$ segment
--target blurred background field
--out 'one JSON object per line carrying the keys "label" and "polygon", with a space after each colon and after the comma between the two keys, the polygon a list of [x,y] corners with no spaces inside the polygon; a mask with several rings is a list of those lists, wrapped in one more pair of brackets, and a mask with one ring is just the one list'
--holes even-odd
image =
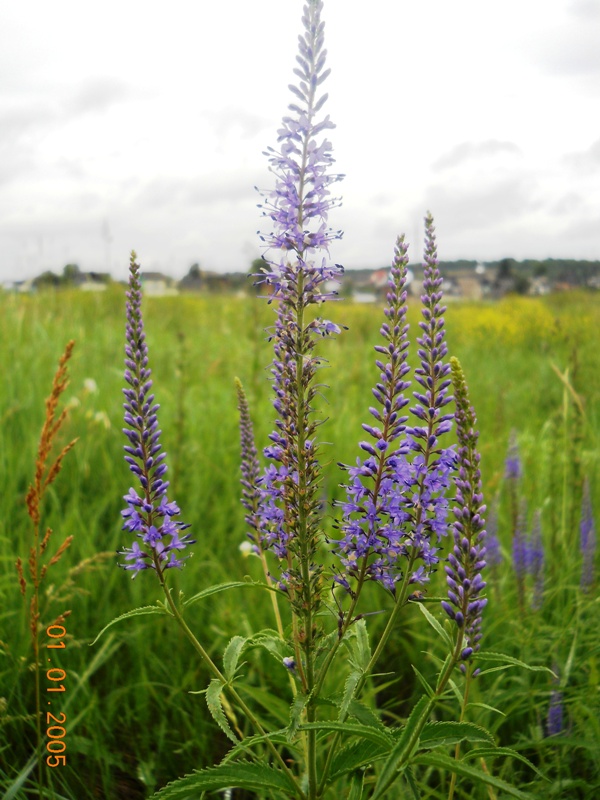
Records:
{"label": "blurred background field", "polygon": [[[132,483],[122,456],[122,387],[125,300],[123,287],[113,286],[105,293],[48,292],[33,296],[0,295],[0,486],[0,788],[16,798],[37,797],[36,772],[26,769],[34,746],[32,652],[25,607],[13,565],[18,555],[26,562],[32,537],[24,499],[33,475],[37,444],[56,363],[68,339],[77,340],[65,402],[71,408],[61,443],[80,437],[47,497],[42,525],[54,528],[55,546],[70,534],[75,538],[67,553],[50,571],[41,612],[44,625],[69,608],[67,645],[59,660],[67,675],[62,710],[67,714],[67,766],[49,771],[56,798],[144,798],[171,779],[221,758],[229,746],[207,712],[204,696],[189,693],[207,688],[208,675],[176,628],[157,618],[128,620],[114,627],[92,647],[88,646],[106,622],[131,608],[154,603],[161,591],[148,572],[134,580],[116,566],[115,551],[131,541],[120,525],[122,498]],[[446,314],[449,349],[462,363],[480,423],[484,490],[500,543],[502,560],[490,571],[483,647],[556,671],[558,679],[520,669],[485,674],[476,682],[475,701],[500,708],[506,717],[480,705],[470,717],[494,730],[499,743],[519,750],[547,776],[546,780],[511,758],[491,768],[520,787],[551,797],[592,800],[600,795],[600,639],[597,583],[581,588],[580,520],[584,481],[588,480],[592,507],[599,510],[600,360],[600,294],[574,292],[540,298],[508,297],[496,304],[451,303]],[[164,448],[168,455],[170,491],[197,538],[193,557],[171,583],[190,595],[213,583],[259,576],[260,564],[239,550],[245,536],[239,484],[239,442],[234,377],[239,376],[247,391],[260,449],[273,425],[269,378],[270,349],[264,329],[273,322],[273,309],[257,298],[189,296],[144,299],[145,322]],[[339,462],[354,463],[377,376],[373,351],[382,317],[381,308],[341,301],[326,308],[328,316],[349,328],[334,341],[323,342],[322,355],[327,359],[321,433],[325,500],[341,497]],[[403,716],[416,683],[411,660],[425,676],[433,676],[441,651],[425,629],[419,612],[411,607],[386,658],[401,677],[393,684],[380,677],[368,698],[390,722]],[[272,626],[269,603],[244,588],[191,607],[189,622],[212,653],[219,654],[232,636]],[[511,431],[517,442],[524,473],[518,485],[520,517],[527,532],[539,510],[545,554],[543,593],[536,598],[531,584],[519,595],[511,557],[514,501],[503,476]],[[263,713],[286,719],[287,676],[258,655],[245,668]],[[423,774],[424,798],[446,798],[448,789],[440,776]],[[563,710],[562,732],[548,737],[548,710],[559,699]],[[374,586],[368,598],[374,610],[387,608],[390,600]],[[488,798],[487,790],[464,784],[462,798]],[[408,310],[414,343],[419,312],[416,303]],[[438,573],[427,593],[441,595],[444,584]]]}

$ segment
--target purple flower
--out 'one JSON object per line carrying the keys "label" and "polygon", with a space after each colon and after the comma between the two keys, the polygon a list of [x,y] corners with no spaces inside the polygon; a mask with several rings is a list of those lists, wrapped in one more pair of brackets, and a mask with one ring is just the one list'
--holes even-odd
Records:
{"label": "purple flower", "polygon": [[145,546],[135,539],[131,547],[118,552],[128,563],[120,564],[124,569],[134,571],[133,578],[142,570],[150,568],[157,570],[182,566],[183,561],[176,559],[173,551],[182,549],[195,542],[187,534],[180,540],[179,533],[190,525],[171,519],[179,514],[178,506],[167,499],[168,481],[163,480],[167,468],[165,462],[166,455],[162,450],[159,440],[161,432],[158,428],[157,413],[159,406],[154,403],[147,348],[141,311],[141,289],[138,266],[133,252],[131,256],[129,290],[127,297],[127,311],[125,379],[130,388],[125,388],[124,419],[127,426],[123,430],[128,440],[125,459],[140,485],[138,490],[132,487],[124,498],[127,506],[121,513],[124,520],[123,529],[135,533]]}
{"label": "purple flower", "polygon": [[[262,272],[255,278],[270,290],[270,302],[277,301],[277,316],[270,335],[275,353],[271,369],[276,423],[264,455],[271,462],[260,478],[243,478],[261,493],[247,500],[252,506],[253,527],[264,545],[282,559],[289,560],[282,585],[295,584],[300,594],[312,591],[305,587],[307,566],[315,587],[319,567],[312,562],[320,536],[320,468],[315,435],[318,422],[314,420],[315,376],[323,361],[315,353],[316,341],[340,332],[340,325],[306,312],[309,306],[318,305],[336,295],[329,284],[340,279],[342,267],[328,263],[328,244],[342,236],[328,227],[328,213],[340,202],[330,196],[330,186],[343,176],[329,174],[333,160],[330,142],[321,136],[323,132],[334,127],[328,117],[317,118],[328,95],[320,95],[320,87],[330,71],[325,69],[325,57],[321,0],[312,0],[304,6],[303,28],[295,72],[299,79],[297,85],[290,86],[294,99],[278,133],[279,149],[269,148],[267,153],[275,182],[275,188],[263,196],[262,214],[271,223],[271,231],[260,236],[266,247]],[[304,579],[292,564],[303,562]],[[255,458],[247,448],[246,464]]]}
{"label": "purple flower", "polygon": [[582,556],[582,568],[580,584],[582,590],[585,592],[589,591],[594,581],[594,560],[596,545],[595,527],[591,502],[589,481],[586,477],[584,484],[580,528],[580,548]]}
{"label": "purple flower", "polygon": [[486,531],[486,558],[487,564],[493,571],[502,563],[503,559],[498,536],[498,515],[496,506],[494,504],[487,520]]}
{"label": "purple flower", "polygon": [[514,481],[518,481],[522,475],[522,466],[516,436],[516,431],[511,431],[508,453],[505,462],[505,479]]}
{"label": "purple flower", "polygon": [[477,447],[478,436],[476,415],[469,403],[468,391],[463,372],[457,359],[451,357],[452,377],[454,385],[456,406],[456,422],[458,445],[458,474],[455,478],[456,490],[454,513],[456,519],[453,526],[454,546],[445,568],[448,588],[448,601],[442,601],[442,607],[463,633],[461,658],[466,661],[479,649],[481,636],[482,611],[488,600],[481,596],[486,584],[480,575],[486,564],[484,505],[479,465],[480,457]]}
{"label": "purple flower", "polygon": [[439,448],[438,437],[450,429],[452,414],[444,414],[442,410],[452,398],[447,396],[449,367],[443,363],[446,351],[440,276],[437,267],[433,220],[429,215],[426,221],[426,260],[423,302],[423,334],[419,339],[421,364],[415,375],[423,390],[413,393],[419,404],[410,410],[421,424],[417,427],[406,428],[408,416],[399,416],[408,403],[403,394],[410,384],[404,380],[409,368],[406,362],[408,343],[406,318],[406,298],[407,248],[402,237],[398,240],[390,278],[384,322],[380,331],[384,342],[374,348],[380,357],[375,361],[381,378],[372,390],[377,406],[369,409],[377,424],[362,424],[371,441],[360,442],[359,446],[368,456],[354,467],[345,467],[352,481],[346,486],[347,501],[342,503],[343,517],[340,526],[343,537],[336,542],[336,551],[344,570],[334,580],[354,594],[348,578],[354,578],[360,586],[364,580],[376,580],[394,594],[396,583],[410,570],[408,583],[424,584],[429,580],[429,574],[438,562],[439,540],[446,534],[448,505],[445,495],[455,463],[454,450]]}
{"label": "purple flower", "polygon": [[563,696],[562,692],[556,690],[551,693],[547,719],[547,736],[559,735],[563,729]]}

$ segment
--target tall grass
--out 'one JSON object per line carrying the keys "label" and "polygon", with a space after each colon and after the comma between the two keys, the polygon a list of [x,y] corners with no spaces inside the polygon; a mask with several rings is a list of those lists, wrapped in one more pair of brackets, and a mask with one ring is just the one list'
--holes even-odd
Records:
{"label": "tall grass", "polygon": [[[25,502],[44,413],[44,401],[60,351],[68,338],[77,340],[66,399],[71,408],[62,443],[80,437],[57,482],[48,488],[46,525],[73,541],[45,591],[42,605],[49,618],[71,607],[64,664],[66,670],[67,766],[48,771],[56,798],[142,798],[192,767],[215,762],[228,748],[199,695],[189,694],[209,682],[186,643],[170,625],[125,622],[92,648],[88,646],[104,623],[131,607],[154,603],[159,589],[150,582],[124,580],[112,554],[124,544],[120,523],[121,497],[129,487],[127,466],[122,461],[121,405],[124,290],[115,286],[104,294],[49,293],[35,297],[0,296],[0,356],[4,371],[0,392],[0,554],[1,643],[0,680],[0,787],[15,798],[36,797],[36,776],[29,761],[35,747],[33,653],[13,562],[28,549],[29,524]],[[556,669],[560,683],[521,669],[489,673],[476,683],[473,718],[495,731],[501,743],[512,743],[550,778],[549,783],[518,762],[506,760],[503,777],[552,797],[595,798],[600,770],[598,583],[587,594],[580,591],[579,519],[583,477],[589,477],[593,508],[599,508],[600,354],[594,335],[600,322],[600,298],[575,294],[538,300],[508,299],[495,305],[454,304],[446,314],[449,346],[463,365],[480,423],[484,493],[490,502],[497,497],[498,533],[504,558],[497,569],[484,622],[486,650],[499,650],[523,661]],[[145,316],[163,435],[178,498],[186,497],[186,516],[198,541],[193,559],[173,583],[190,595],[212,582],[261,574],[260,562],[238,550],[244,539],[243,514],[239,504],[238,420],[234,376],[242,378],[253,410],[258,441],[264,441],[272,427],[268,377],[269,345],[259,331],[273,322],[271,310],[253,298],[186,296],[145,300]],[[350,330],[327,345],[334,392],[328,394],[322,439],[335,443],[335,459],[353,464],[367,397],[374,380],[372,345],[381,310],[340,301],[333,313]],[[529,507],[528,523],[539,508],[546,554],[546,582],[541,609],[519,612],[510,554],[510,518],[503,476],[510,431],[515,429],[524,466],[520,490]],[[243,589],[224,602],[199,604],[190,609],[190,625],[220,652],[231,636],[272,624],[268,599],[248,598]],[[382,677],[372,700],[391,718],[399,717],[416,684],[413,673],[390,686]],[[424,676],[434,673],[436,655],[421,628],[408,622],[401,643]],[[247,667],[255,699],[287,722],[287,709],[265,691],[270,665],[258,655]],[[549,739],[545,728],[551,693],[559,687],[563,696],[565,729]],[[340,495],[341,473],[334,462],[326,465],[324,488],[328,501]],[[448,789],[432,773],[428,798],[448,797]],[[472,799],[487,796],[467,784],[459,795]],[[416,324],[417,308],[409,308],[409,322]],[[429,594],[443,593],[440,582]],[[489,709],[497,704],[506,716]]]}

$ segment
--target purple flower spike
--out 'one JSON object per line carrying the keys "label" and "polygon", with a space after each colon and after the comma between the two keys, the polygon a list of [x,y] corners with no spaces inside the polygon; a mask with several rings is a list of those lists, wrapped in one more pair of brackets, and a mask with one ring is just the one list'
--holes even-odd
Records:
{"label": "purple flower spike", "polygon": [[156,414],[158,407],[151,392],[152,384],[141,309],[142,297],[138,266],[134,252],[131,253],[129,290],[127,294],[127,311],[125,379],[130,388],[122,389],[126,399],[124,419],[127,426],[123,430],[128,440],[125,459],[140,485],[139,491],[132,487],[125,497],[126,507],[121,513],[124,520],[123,529],[136,533],[143,546],[136,539],[131,547],[118,552],[130,563],[120,564],[124,569],[134,571],[133,578],[142,570],[150,568],[161,571],[171,567],[181,567],[184,560],[177,560],[174,551],[183,549],[195,541],[187,534],[180,538],[179,533],[190,525],[172,519],[180,513],[177,504],[167,500],[168,482],[162,479],[166,471],[165,455],[159,442],[160,432]]}
{"label": "purple flower spike", "polygon": [[458,453],[458,474],[455,479],[456,497],[454,532],[454,546],[445,569],[447,577],[449,603],[444,601],[441,606],[463,631],[461,658],[466,662],[480,648],[482,611],[488,600],[481,596],[486,584],[480,576],[485,566],[485,527],[483,498],[479,465],[480,456],[477,450],[478,432],[476,428],[477,422],[474,410],[469,404],[468,390],[462,369],[456,358],[451,358],[452,379],[455,391],[457,436],[459,448]]}
{"label": "purple flower spike", "polygon": [[[330,243],[342,235],[328,227],[328,213],[340,203],[330,195],[330,187],[343,176],[329,173],[334,162],[330,142],[322,136],[323,132],[334,127],[328,117],[320,118],[319,113],[327,98],[320,89],[329,72],[326,68],[321,0],[311,0],[305,5],[295,73],[300,80],[290,88],[295,98],[278,134],[278,149],[270,148],[266,152],[275,181],[275,189],[263,195],[262,214],[271,226],[271,231],[260,236],[266,247],[262,272],[254,277],[269,290],[269,302],[277,302],[277,318],[269,336],[275,350],[271,370],[274,396],[273,403],[277,417],[269,446],[262,451],[270,462],[260,479],[255,478],[256,463],[251,449],[246,444],[244,480],[259,491],[259,498],[252,487],[244,502],[261,545],[286,562],[280,585],[290,590],[290,597],[306,596],[306,606],[312,606],[319,582],[315,578],[322,568],[312,562],[321,534],[320,503],[320,469],[313,404],[317,391],[315,376],[323,360],[314,354],[317,342],[340,332],[340,325],[307,312],[308,308],[336,296],[330,285],[341,277],[343,268],[328,263]],[[306,586],[307,568],[315,592]]]}
{"label": "purple flower spike", "polygon": [[564,714],[563,703],[563,693],[558,690],[552,690],[550,697],[547,719],[547,735],[552,736],[560,734],[563,729],[563,718]]}
{"label": "purple flower spike", "polygon": [[592,506],[591,502],[589,481],[586,477],[584,484],[580,529],[580,546],[582,557],[582,567],[580,585],[583,592],[589,591],[594,581],[594,559],[596,547],[596,537]]}
{"label": "purple flower spike", "polygon": [[416,485],[415,475],[403,456],[409,449],[404,441],[392,447],[404,433],[407,416],[401,415],[408,402],[403,393],[411,383],[403,380],[410,368],[406,362],[408,346],[406,315],[406,282],[408,259],[404,237],[399,237],[388,284],[386,317],[380,332],[385,343],[374,347],[380,356],[375,363],[380,372],[380,380],[372,391],[380,409],[370,408],[375,424],[362,424],[373,443],[361,442],[359,446],[369,456],[364,461],[358,460],[357,467],[345,467],[352,481],[346,488],[347,502],[343,503],[342,538],[335,545],[345,573],[336,577],[336,582],[351,591],[348,577],[377,580],[392,592],[402,573],[396,563],[406,552],[406,536],[405,525],[412,517],[407,507],[403,508],[403,493]]}
{"label": "purple flower spike", "polygon": [[241,463],[242,504],[247,511],[245,522],[254,532],[248,532],[248,537],[258,551],[265,531],[265,520],[261,512],[261,493],[258,487],[260,476],[260,467],[255,443],[253,427],[249,411],[247,399],[241,382],[236,377],[236,388],[238,399],[238,409],[240,413]]}
{"label": "purple flower spike", "polygon": [[404,380],[409,368],[406,362],[408,343],[406,317],[406,298],[407,248],[402,237],[398,240],[387,295],[386,319],[380,330],[384,342],[374,348],[380,357],[375,361],[381,378],[372,391],[378,407],[369,409],[377,424],[362,424],[371,441],[360,442],[360,448],[369,456],[354,467],[345,467],[352,482],[346,486],[347,502],[342,503],[343,518],[340,526],[343,536],[335,545],[345,571],[334,579],[352,594],[348,578],[377,581],[394,594],[397,582],[401,580],[410,561],[409,584],[425,584],[429,579],[429,574],[439,561],[437,544],[447,532],[447,502],[445,495],[455,463],[455,454],[452,448],[440,450],[437,438],[449,429],[454,414],[442,414],[441,409],[452,399],[446,396],[450,380],[445,380],[449,367],[441,362],[446,353],[444,338],[439,274],[436,267],[432,219],[429,215],[427,219],[427,291],[423,298],[424,334],[419,340],[421,364],[417,379],[425,391],[414,394],[420,404],[412,411],[422,423],[418,428],[406,428],[408,417],[400,415],[409,403],[403,394],[410,384]]}
{"label": "purple flower spike", "polygon": [[415,380],[422,386],[422,391],[412,393],[419,404],[409,410],[421,421],[420,425],[407,429],[413,450],[423,454],[426,461],[431,453],[438,453],[438,436],[450,430],[453,414],[441,411],[454,399],[447,393],[452,381],[448,378],[451,366],[443,361],[448,352],[445,340],[444,320],[443,315],[447,308],[441,304],[443,296],[441,288],[443,280],[438,269],[437,250],[432,215],[428,214],[425,220],[425,256],[423,288],[425,293],[421,296],[423,320],[419,324],[423,334],[418,338],[420,365],[415,370]]}

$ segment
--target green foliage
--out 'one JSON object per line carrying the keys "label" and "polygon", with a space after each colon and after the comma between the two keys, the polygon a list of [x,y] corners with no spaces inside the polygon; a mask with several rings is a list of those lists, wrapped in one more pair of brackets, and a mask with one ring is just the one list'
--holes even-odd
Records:
{"label": "green foliage", "polygon": [[[600,303],[594,294],[537,300],[510,299],[497,305],[452,305],[446,314],[450,347],[461,360],[480,422],[484,489],[490,507],[498,496],[498,534],[504,560],[489,577],[480,677],[471,684],[465,722],[473,738],[481,728],[493,734],[494,747],[464,737],[459,761],[450,758],[458,735],[447,725],[455,717],[456,696],[448,692],[422,727],[412,765],[387,791],[387,797],[447,798],[450,771],[457,771],[460,800],[487,800],[485,782],[501,797],[536,796],[593,800],[600,794],[600,652],[597,581],[588,593],[581,592],[578,529],[582,479],[588,475],[596,520],[600,502],[598,435],[600,431],[600,354],[590,333],[600,325]],[[66,670],[67,766],[49,772],[56,797],[85,800],[101,797],[146,798],[196,765],[220,764],[232,745],[202,696],[213,679],[156,600],[158,587],[142,573],[135,581],[116,567],[114,553],[128,541],[119,515],[130,478],[122,457],[121,416],[123,289],[112,287],[98,296],[67,292],[36,297],[0,296],[0,354],[5,368],[0,389],[1,450],[0,582],[3,628],[0,659],[0,786],[17,800],[36,795],[35,774],[27,769],[33,745],[31,652],[14,563],[26,540],[28,523],[24,503],[53,366],[67,338],[77,339],[66,402],[71,398],[63,444],[78,435],[79,442],[49,495],[48,522],[60,537],[75,536],[42,600],[44,618],[70,607],[62,666]],[[265,369],[271,358],[267,343],[255,333],[272,322],[272,312],[252,299],[183,297],[147,299],[147,330],[170,474],[177,474],[175,495],[199,542],[183,573],[173,576],[173,598],[183,591],[184,616],[231,682],[243,672],[243,693],[286,757],[301,758],[301,747],[285,741],[290,719],[289,676],[280,659],[291,654],[275,632],[269,595],[256,589],[263,574],[259,560],[238,550],[245,537],[239,486],[237,411],[232,376],[240,375],[248,391],[259,442],[272,430],[272,412]],[[449,630],[434,598],[445,594],[443,574],[437,575],[428,590],[426,603],[410,603],[387,655],[357,701],[355,691],[370,653],[364,620],[356,624],[325,688],[332,718],[313,725],[320,742],[340,736],[329,767],[340,788],[331,797],[371,798],[376,784],[361,771],[371,763],[379,781],[392,750],[388,731],[403,731],[424,683],[432,688],[445,653],[442,637]],[[371,351],[380,310],[340,302],[334,317],[351,328],[327,349],[334,392],[328,393],[322,440],[334,443],[335,460],[354,463],[371,385],[378,378]],[[502,483],[509,432],[516,429],[524,467],[521,491],[533,510],[540,507],[547,562],[542,608],[519,611],[511,562],[510,521]],[[294,797],[285,773],[261,763],[244,763],[242,747],[229,762],[171,785],[181,799],[235,784],[235,799]],[[546,723],[550,694],[556,687],[563,693],[565,727],[559,736],[547,737]],[[329,500],[340,497],[340,473],[333,461],[325,467],[323,490]],[[224,688],[213,682],[209,701],[233,729],[223,707]],[[186,333],[185,381],[175,365],[180,332]],[[369,586],[371,606],[389,612],[389,599]],[[385,622],[384,614],[368,618],[371,642]],[[121,620],[89,648],[100,631],[120,616]],[[462,696],[465,682],[455,676],[457,695]],[[297,715],[298,736],[309,730]],[[128,608],[137,609],[138,619],[126,619]],[[340,711],[349,718],[338,728]]]}

